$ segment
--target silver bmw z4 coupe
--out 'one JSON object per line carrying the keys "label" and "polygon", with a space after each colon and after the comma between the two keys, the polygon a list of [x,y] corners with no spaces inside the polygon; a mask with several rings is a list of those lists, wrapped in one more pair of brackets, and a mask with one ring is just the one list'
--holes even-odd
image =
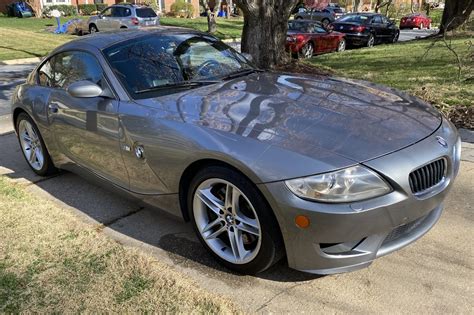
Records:
{"label": "silver bmw z4 coupe", "polygon": [[191,222],[202,245],[223,265],[238,272],[252,274],[263,271],[285,256],[291,268],[311,273],[328,274],[351,271],[369,266],[375,259],[412,243],[430,230],[441,216],[444,201],[458,172],[460,160],[460,139],[454,126],[432,107],[417,98],[389,88],[366,82],[333,77],[287,74],[256,69],[247,58],[210,35],[186,29],[161,27],[150,29],[100,33],[69,42],[49,54],[17,89],[12,100],[12,114],[21,149],[27,162],[35,173],[46,176],[63,169],[77,173]]}

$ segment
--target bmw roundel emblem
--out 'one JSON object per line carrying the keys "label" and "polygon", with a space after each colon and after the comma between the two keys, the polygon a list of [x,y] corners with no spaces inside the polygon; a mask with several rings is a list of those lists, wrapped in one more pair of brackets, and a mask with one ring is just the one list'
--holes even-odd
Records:
{"label": "bmw roundel emblem", "polygon": [[436,138],[438,143],[443,147],[446,148],[448,145],[447,141],[442,137],[441,136],[437,136]]}

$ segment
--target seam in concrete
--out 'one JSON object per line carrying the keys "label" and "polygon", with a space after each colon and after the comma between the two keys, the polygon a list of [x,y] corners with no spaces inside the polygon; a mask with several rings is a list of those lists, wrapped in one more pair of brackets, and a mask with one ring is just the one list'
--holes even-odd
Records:
{"label": "seam in concrete", "polygon": [[258,309],[255,310],[255,312],[259,312],[260,311],[266,307],[276,298],[284,293],[289,291],[295,288],[304,284],[305,283],[298,283],[290,287],[284,289],[277,293],[272,297],[261,305]]}
{"label": "seam in concrete", "polygon": [[135,210],[133,210],[131,211],[121,216],[120,216],[102,224],[104,228],[105,227],[109,227],[114,224],[121,220],[133,215],[145,209],[145,207],[142,207],[142,206]]}

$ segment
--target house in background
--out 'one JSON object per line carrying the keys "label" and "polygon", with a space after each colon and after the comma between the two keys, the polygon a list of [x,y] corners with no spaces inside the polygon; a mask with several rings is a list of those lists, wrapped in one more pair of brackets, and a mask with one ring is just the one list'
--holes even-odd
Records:
{"label": "house in background", "polygon": [[[43,8],[50,5],[71,5],[75,6],[83,4],[102,4],[113,5],[113,4],[125,2],[124,0],[34,0],[39,4],[38,8],[39,7]],[[157,0],[158,8],[159,12],[166,12],[170,11],[170,7],[176,0]],[[5,13],[7,12],[6,6],[19,0],[0,0],[0,12]],[[199,16],[200,11],[199,6],[199,0],[186,0],[187,2],[192,4],[194,8],[194,16]],[[139,4],[143,3],[143,1],[126,0],[126,2]]]}

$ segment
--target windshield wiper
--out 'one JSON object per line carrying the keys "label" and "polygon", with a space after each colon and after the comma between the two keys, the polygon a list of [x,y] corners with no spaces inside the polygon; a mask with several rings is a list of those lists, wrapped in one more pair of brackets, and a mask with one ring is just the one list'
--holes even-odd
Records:
{"label": "windshield wiper", "polygon": [[221,78],[224,80],[227,80],[243,76],[248,75],[252,73],[259,72],[263,72],[263,70],[255,69],[243,69],[245,70],[240,70],[229,74]]}
{"label": "windshield wiper", "polygon": [[145,89],[136,91],[133,93],[137,94],[141,94],[149,92],[157,91],[172,88],[185,88],[183,89],[197,87],[218,83],[222,81],[216,80],[201,80],[197,81],[186,81],[170,83],[165,84]]}

